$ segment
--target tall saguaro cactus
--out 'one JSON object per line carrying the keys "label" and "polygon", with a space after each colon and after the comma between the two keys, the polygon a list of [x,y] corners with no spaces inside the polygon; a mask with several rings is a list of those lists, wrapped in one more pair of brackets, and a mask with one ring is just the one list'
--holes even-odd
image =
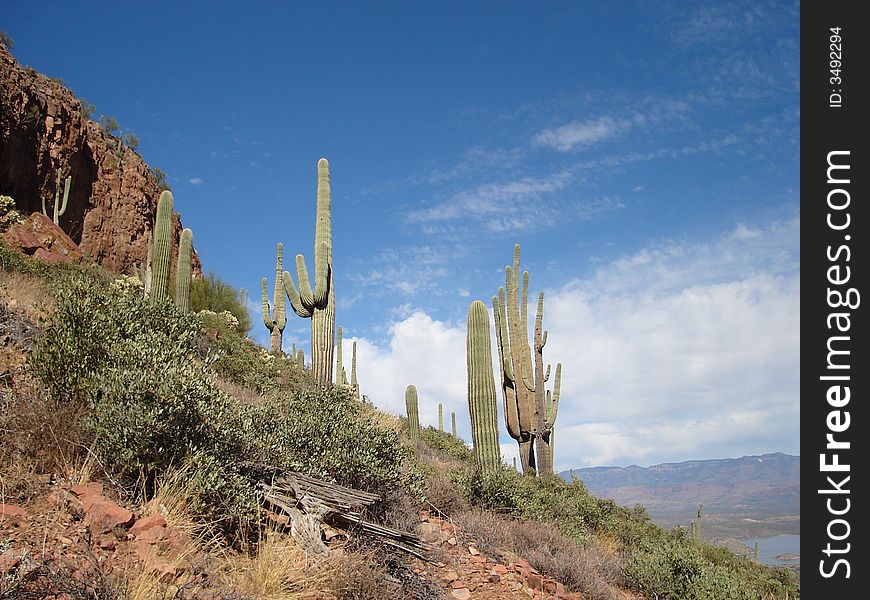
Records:
{"label": "tall saguaro cactus", "polygon": [[178,253],[178,260],[176,270],[176,286],[175,303],[183,313],[189,312],[190,302],[191,273],[192,233],[192,229],[184,228],[181,234]]}
{"label": "tall saguaro cactus", "polygon": [[458,437],[457,433],[456,414],[455,412],[451,412],[452,426],[452,435],[454,438]]}
{"label": "tall saguaro cactus", "polygon": [[261,281],[262,313],[264,324],[270,332],[270,353],[277,356],[282,354],[283,331],[286,325],[286,313],[284,291],[283,250],[283,244],[277,243],[276,276],[273,297],[273,307],[270,308],[267,295],[267,278],[263,277]]}
{"label": "tall saguaro cactus", "polygon": [[417,391],[415,385],[408,385],[405,392],[405,398],[406,408],[409,424],[409,430],[411,439],[415,442],[419,440],[420,436],[420,429]]}
{"label": "tall saguaro cactus", "polygon": [[495,322],[499,364],[504,401],[505,420],[508,432],[518,443],[521,464],[524,474],[552,474],[552,432],[558,408],[561,374],[561,364],[557,366],[553,393],[545,390],[545,382],[549,379],[550,368],[543,372],[543,349],[547,339],[547,333],[542,331],[543,305],[543,292],[539,296],[534,343],[534,366],[532,362],[533,350],[529,343],[527,310],[529,271],[523,271],[521,289],[519,281],[520,259],[520,247],[517,243],[514,250],[513,267],[507,266],[505,270],[505,284],[492,299]]}
{"label": "tall saguaro cactus", "polygon": [[313,375],[318,385],[324,386],[332,382],[334,329],[335,325],[335,308],[332,261],[331,216],[331,198],[328,161],[322,157],[317,163],[318,175],[314,258],[315,265],[314,289],[312,290],[303,255],[297,254],[296,263],[298,291],[289,272],[284,272],[284,288],[294,311],[299,317],[311,319],[311,362]]}
{"label": "tall saguaro cactus", "polygon": [[166,190],[161,193],[158,204],[153,236],[154,241],[150,296],[153,302],[157,303],[166,301],[169,297],[169,288],[171,253],[173,244],[172,227],[173,206],[174,200],[170,191]]}
{"label": "tall saguaro cactus", "polygon": [[[60,194],[62,178],[62,170],[58,168],[56,183],[56,188],[53,209],[53,222],[59,226],[59,218],[65,213],[67,206],[72,177],[68,175],[65,181],[62,202],[60,200]],[[42,198],[42,211],[45,216],[49,216],[45,204],[45,198]]]}
{"label": "tall saguaro cactus", "polygon": [[467,352],[468,400],[471,419],[473,445],[478,466],[482,471],[495,471],[500,465],[500,450],[498,441],[497,400],[491,353],[489,317],[486,306],[482,301],[476,300],[469,306],[467,325]]}
{"label": "tall saguaro cactus", "polygon": [[444,432],[443,408],[443,404],[439,402],[438,407],[438,416],[439,430],[440,432]]}

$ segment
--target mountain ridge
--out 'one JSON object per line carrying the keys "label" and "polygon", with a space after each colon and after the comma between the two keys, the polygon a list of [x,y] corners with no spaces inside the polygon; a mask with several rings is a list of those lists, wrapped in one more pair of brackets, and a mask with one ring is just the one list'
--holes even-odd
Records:
{"label": "mountain ridge", "polygon": [[704,530],[710,535],[742,538],[763,537],[785,533],[799,534],[800,514],[800,457],[779,452],[733,458],[706,459],[664,463],[643,467],[631,464],[627,467],[599,466],[561,471],[559,475],[570,482],[573,474],[581,480],[593,494],[611,499],[622,505],[642,504],[657,523],[665,527],[688,526],[696,516],[698,505],[704,504]]}

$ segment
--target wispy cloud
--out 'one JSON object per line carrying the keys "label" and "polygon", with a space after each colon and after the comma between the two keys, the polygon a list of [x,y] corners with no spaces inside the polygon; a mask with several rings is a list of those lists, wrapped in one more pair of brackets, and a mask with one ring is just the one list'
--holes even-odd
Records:
{"label": "wispy cloud", "polygon": [[194,177],[189,179],[189,183],[196,186],[200,185],[204,183],[203,179],[199,177]]}
{"label": "wispy cloud", "polygon": [[554,129],[546,129],[538,133],[533,139],[533,145],[547,147],[562,152],[567,152],[588,147],[596,143],[616,137],[631,126],[632,122],[628,120],[618,120],[605,116],[592,120],[572,122]]}

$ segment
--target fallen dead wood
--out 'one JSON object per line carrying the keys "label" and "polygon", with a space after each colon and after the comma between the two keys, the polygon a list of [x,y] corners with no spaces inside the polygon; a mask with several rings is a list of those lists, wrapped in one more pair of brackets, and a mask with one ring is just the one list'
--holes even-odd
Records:
{"label": "fallen dead wood", "polygon": [[359,534],[373,538],[384,544],[421,559],[430,561],[426,554],[428,548],[415,534],[394,529],[369,521],[366,517],[368,508],[380,499],[379,495],[353,489],[305,475],[264,465],[245,463],[246,470],[257,472],[260,481],[257,485],[267,503],[290,518],[290,536],[311,555],[322,556],[328,554],[328,547],[322,542],[320,523],[355,531]]}

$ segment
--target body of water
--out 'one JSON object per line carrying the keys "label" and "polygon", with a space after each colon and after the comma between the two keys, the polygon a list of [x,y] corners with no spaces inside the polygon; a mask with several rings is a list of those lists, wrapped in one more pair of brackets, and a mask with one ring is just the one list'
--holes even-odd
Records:
{"label": "body of water", "polygon": [[789,561],[781,561],[775,557],[787,553],[798,555],[800,554],[800,535],[790,534],[784,534],[772,537],[755,539],[741,540],[741,543],[750,548],[750,557],[752,556],[751,551],[757,541],[759,549],[759,562],[769,565],[776,566],[784,566],[796,564],[800,562],[799,560]]}

